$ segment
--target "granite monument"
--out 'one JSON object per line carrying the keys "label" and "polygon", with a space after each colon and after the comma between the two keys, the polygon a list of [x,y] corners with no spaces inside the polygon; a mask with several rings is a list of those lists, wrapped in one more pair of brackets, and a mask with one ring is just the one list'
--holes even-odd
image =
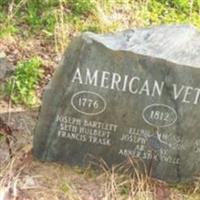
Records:
{"label": "granite monument", "polygon": [[111,34],[100,35],[87,32],[74,39],[64,55],[61,63],[45,92],[41,112],[34,134],[34,155],[41,160],[56,161],[62,161],[73,164],[86,165],[88,161],[87,156],[91,155],[103,159],[110,165],[122,162],[127,156],[143,160],[147,166],[153,161],[152,176],[161,179],[169,181],[181,181],[190,179],[200,173],[200,54],[200,34],[194,27],[185,25],[169,25],[143,29],[128,30]]}

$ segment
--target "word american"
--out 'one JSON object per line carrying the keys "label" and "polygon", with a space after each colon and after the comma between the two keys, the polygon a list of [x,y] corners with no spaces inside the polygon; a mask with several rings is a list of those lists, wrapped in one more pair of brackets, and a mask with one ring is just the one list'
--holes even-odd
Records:
{"label": "word american", "polygon": [[[113,90],[125,92],[130,92],[128,93],[134,94],[150,96],[154,97],[155,96],[162,96],[163,91],[166,83],[164,81],[150,80],[144,80],[142,79],[138,76],[122,75],[118,73],[112,73],[108,71],[102,71],[96,70],[92,71],[88,68],[80,70],[79,66],[75,71],[72,78],[71,82],[75,83],[76,82],[80,83],[78,84],[91,85],[97,87]],[[178,86],[177,84],[172,84],[172,97],[176,100],[180,99],[179,100],[184,103],[188,103],[197,104],[199,103],[200,95],[200,88],[196,88],[189,86],[182,85]]]}

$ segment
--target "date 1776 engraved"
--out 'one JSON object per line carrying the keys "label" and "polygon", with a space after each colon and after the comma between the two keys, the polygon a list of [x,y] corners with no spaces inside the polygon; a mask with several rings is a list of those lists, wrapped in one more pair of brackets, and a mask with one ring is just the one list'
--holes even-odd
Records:
{"label": "date 1776 engraved", "polygon": [[106,108],[106,102],[104,98],[100,95],[97,93],[89,91],[81,91],[74,94],[71,99],[71,104],[74,109],[80,113],[87,115],[97,115],[103,113]]}

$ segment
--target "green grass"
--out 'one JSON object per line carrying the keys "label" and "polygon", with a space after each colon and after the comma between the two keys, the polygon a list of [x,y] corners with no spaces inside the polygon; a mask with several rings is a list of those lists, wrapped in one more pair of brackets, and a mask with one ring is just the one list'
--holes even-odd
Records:
{"label": "green grass", "polygon": [[[19,32],[23,33],[24,30],[19,28],[26,23],[27,27],[32,34],[38,34],[42,31],[50,35],[54,35],[56,25],[58,21],[55,13],[62,13],[62,22],[69,26],[75,26],[72,31],[79,32],[86,31],[103,32],[112,31],[124,27],[124,23],[123,20],[130,21],[128,26],[134,26],[136,21],[136,25],[143,26],[148,26],[157,24],[174,23],[191,23],[200,28],[200,0],[195,0],[191,1],[185,0],[144,0],[146,1],[134,0],[130,1],[124,0],[118,0],[114,1],[108,0],[99,1],[95,0],[15,0],[12,6],[10,1],[0,0],[0,16],[1,32],[15,34],[20,34]],[[112,20],[113,16],[117,15],[122,14],[123,18]],[[5,21],[11,23],[5,27],[7,28],[2,28]],[[110,24],[104,21],[105,16]],[[9,19],[8,21],[4,19]]]}
{"label": "green grass", "polygon": [[148,4],[146,11],[144,14],[144,18],[146,22],[146,25],[166,24],[173,23],[188,24],[192,24],[198,27],[200,27],[200,17],[199,13],[200,11],[199,2],[196,1],[192,4],[187,0],[163,1],[165,0],[157,1],[159,0],[150,0]]}
{"label": "green grass", "polygon": [[75,15],[83,15],[87,16],[92,13],[95,9],[95,5],[94,1],[90,0],[67,0],[67,3],[69,7]]}

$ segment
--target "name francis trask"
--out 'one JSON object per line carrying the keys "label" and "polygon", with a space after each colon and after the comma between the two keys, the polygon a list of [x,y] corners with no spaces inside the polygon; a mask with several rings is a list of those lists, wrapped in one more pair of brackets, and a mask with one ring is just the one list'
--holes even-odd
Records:
{"label": "name francis trask", "polygon": [[[163,91],[166,83],[164,81],[150,80],[145,80],[138,76],[124,74],[126,75],[120,75],[122,74],[107,71],[103,71],[95,70],[92,71],[88,68],[81,70],[79,69],[81,68],[76,68],[75,72],[73,75],[71,82],[76,83],[87,85],[91,85],[97,87],[113,90],[125,92],[130,92],[128,93],[134,94],[150,96],[154,97],[155,96],[162,96]],[[199,103],[200,95],[200,88],[196,88],[189,86],[182,85],[178,85],[174,83],[173,82],[171,86],[172,88],[172,96],[174,100],[178,100],[178,99],[183,103],[188,103],[197,104]]]}

